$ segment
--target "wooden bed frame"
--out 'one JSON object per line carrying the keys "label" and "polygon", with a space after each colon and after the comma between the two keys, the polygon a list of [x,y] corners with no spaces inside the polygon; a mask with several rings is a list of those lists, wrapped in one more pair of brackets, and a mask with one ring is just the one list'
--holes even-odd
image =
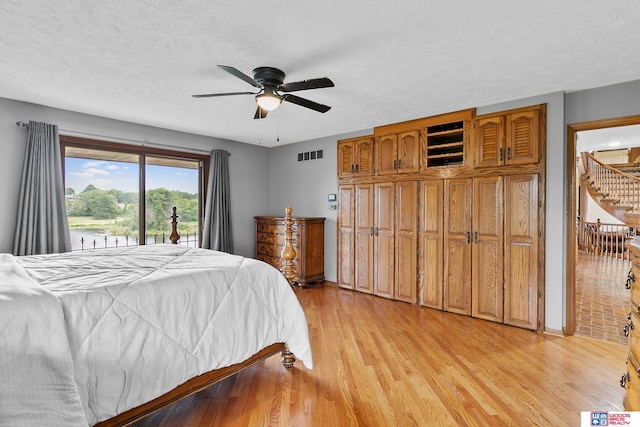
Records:
{"label": "wooden bed frame", "polygon": [[286,368],[292,367],[296,358],[287,349],[285,344],[281,343],[276,343],[262,350],[250,358],[240,363],[208,372],[193,378],[177,387],[165,394],[151,401],[122,413],[114,417],[96,424],[95,427],[107,427],[126,426],[138,421],[156,412],[181,400],[205,389],[236,374],[241,371],[258,363],[280,352],[283,355],[281,361]]}
{"label": "wooden bed frame", "polygon": [[[265,348],[248,359],[237,364],[207,372],[191,379],[157,398],[95,425],[97,427],[107,427],[126,426],[141,420],[150,415],[183,399],[203,390],[275,355],[281,353],[281,362],[286,369],[292,368],[296,359],[284,343],[275,343]],[[293,224],[291,207],[287,207],[285,211],[285,245],[282,255],[285,260],[283,271],[290,285],[295,277],[293,260],[295,256],[295,251],[292,246]],[[171,242],[176,245],[180,237],[177,231],[177,220],[176,207],[173,206]]]}

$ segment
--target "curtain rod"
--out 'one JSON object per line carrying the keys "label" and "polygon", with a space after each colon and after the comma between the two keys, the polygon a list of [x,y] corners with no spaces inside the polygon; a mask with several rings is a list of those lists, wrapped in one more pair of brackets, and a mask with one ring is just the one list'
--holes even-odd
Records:
{"label": "curtain rod", "polygon": [[[138,144],[144,146],[153,146],[169,148],[169,149],[176,150],[206,154],[210,154],[212,150],[206,150],[183,147],[178,147],[166,144],[156,143],[125,138],[101,135],[62,129],[59,129],[59,132],[64,135],[82,137],[90,137],[104,139],[108,141],[113,141],[115,140]],[[16,122],[16,126],[23,128],[28,128],[28,123],[21,121]],[[229,157],[230,153],[228,153]]]}

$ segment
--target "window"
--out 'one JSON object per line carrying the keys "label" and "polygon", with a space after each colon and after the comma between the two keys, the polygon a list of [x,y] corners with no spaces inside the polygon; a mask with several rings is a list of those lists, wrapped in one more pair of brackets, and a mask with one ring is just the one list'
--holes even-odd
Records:
{"label": "window", "polygon": [[154,148],[127,145],[60,135],[61,149],[63,158],[66,205],[73,251],[77,250],[170,242],[172,207],[177,207],[180,244],[199,247],[205,186],[209,160],[209,155],[165,150]]}

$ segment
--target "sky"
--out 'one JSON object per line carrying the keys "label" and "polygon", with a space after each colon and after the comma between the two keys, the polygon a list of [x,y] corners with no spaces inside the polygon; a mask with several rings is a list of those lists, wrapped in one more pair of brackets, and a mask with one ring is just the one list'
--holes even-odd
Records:
{"label": "sky", "polygon": [[[90,183],[99,189],[106,190],[116,189],[126,192],[138,192],[138,164],[108,161],[84,159],[67,157],[65,161],[65,188],[73,188],[76,194],[82,192]],[[197,194],[198,190],[198,170],[194,169],[178,168],[162,166],[147,165],[146,177],[147,181],[146,189],[164,188],[170,190],[174,190]]]}

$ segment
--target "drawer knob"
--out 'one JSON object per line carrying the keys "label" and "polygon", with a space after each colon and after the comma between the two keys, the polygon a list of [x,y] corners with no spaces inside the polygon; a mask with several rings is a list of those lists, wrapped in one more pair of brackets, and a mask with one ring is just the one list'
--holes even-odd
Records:
{"label": "drawer knob", "polygon": [[630,322],[626,324],[623,330],[623,333],[625,337],[628,337],[631,329],[632,331],[634,328],[633,322],[631,320]]}
{"label": "drawer knob", "polygon": [[635,276],[631,269],[628,274],[627,279],[625,284],[625,288],[627,289],[631,289],[632,283],[635,283]]}
{"label": "drawer knob", "polygon": [[628,372],[625,372],[621,377],[620,381],[620,385],[622,388],[626,388],[627,382],[631,380],[630,376]]}

